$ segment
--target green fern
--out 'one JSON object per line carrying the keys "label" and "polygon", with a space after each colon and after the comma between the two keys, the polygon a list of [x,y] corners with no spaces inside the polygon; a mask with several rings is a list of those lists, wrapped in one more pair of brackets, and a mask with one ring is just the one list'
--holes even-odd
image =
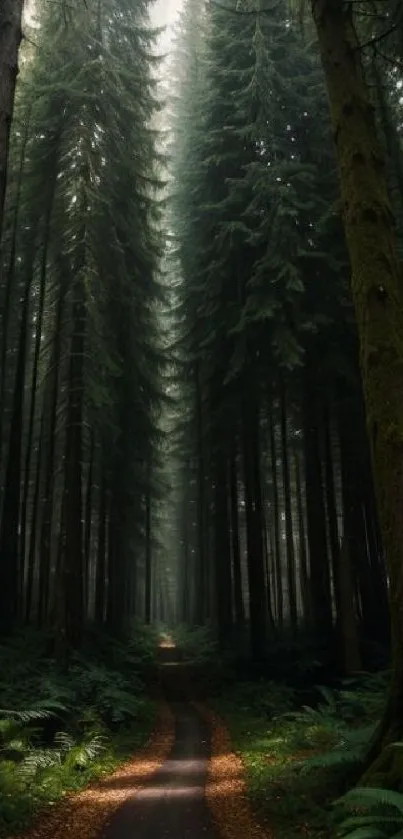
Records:
{"label": "green fern", "polygon": [[55,738],[55,745],[59,748],[61,753],[70,751],[74,748],[75,744],[74,738],[67,732],[61,731],[56,733]]}
{"label": "green fern", "polygon": [[53,749],[44,750],[38,749],[30,749],[16,771],[18,775],[26,784],[31,783],[37,778],[38,774],[53,767],[61,765],[62,760],[61,755],[57,750]]}
{"label": "green fern", "polygon": [[350,791],[344,796],[342,800],[346,805],[350,805],[355,807],[382,806],[394,807],[400,812],[403,818],[403,794],[392,790],[377,788],[365,787],[359,788],[359,787]]}
{"label": "green fern", "polygon": [[21,710],[10,710],[0,709],[0,718],[2,715],[5,719],[16,720],[23,724],[30,724],[31,722],[49,719],[52,715],[52,711],[48,708],[43,707],[34,708]]}
{"label": "green fern", "polygon": [[352,789],[336,803],[352,812],[341,822],[339,834],[344,839],[396,839],[403,836],[403,794],[391,790],[365,787]]}
{"label": "green fern", "polygon": [[339,729],[340,735],[336,744],[331,750],[321,755],[316,755],[310,758],[304,760],[304,771],[309,771],[313,769],[334,769],[345,766],[357,764],[362,760],[369,741],[374,731],[374,725],[370,725],[352,729],[345,727]]}

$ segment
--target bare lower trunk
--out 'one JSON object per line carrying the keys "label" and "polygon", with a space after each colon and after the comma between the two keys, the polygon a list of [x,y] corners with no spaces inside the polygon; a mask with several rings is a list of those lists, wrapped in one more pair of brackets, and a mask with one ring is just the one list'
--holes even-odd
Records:
{"label": "bare lower trunk", "polygon": [[4,489],[4,501],[0,531],[0,554],[1,558],[0,571],[0,626],[3,631],[9,632],[21,608],[20,598],[21,560],[19,553],[20,500],[23,427],[23,414],[29,305],[31,270],[29,270],[24,293],[23,308],[19,337],[18,356],[13,398],[10,435]]}
{"label": "bare lower trunk", "polygon": [[282,574],[281,551],[280,526],[279,497],[278,486],[277,459],[274,418],[273,413],[273,405],[271,405],[269,412],[269,426],[270,448],[272,483],[272,507],[271,526],[273,530],[274,564],[276,571],[276,609],[277,621],[280,629],[283,625],[283,591]]}
{"label": "bare lower trunk", "polygon": [[146,499],[145,524],[145,623],[149,625],[151,622],[151,606],[152,584],[152,549],[151,510],[151,488],[150,484],[151,478],[151,464],[148,465],[148,483]]}
{"label": "bare lower trunk", "polygon": [[201,625],[204,624],[206,603],[206,568],[205,545],[205,482],[204,445],[203,410],[200,377],[199,364],[197,362],[195,372],[196,402],[197,426],[197,454],[198,466],[197,485],[198,489],[197,502],[197,530],[198,534],[197,557],[197,566],[196,577],[197,581],[196,598],[196,622]]}
{"label": "bare lower trunk", "polygon": [[214,490],[213,502],[214,506],[213,520],[214,524],[214,557],[216,592],[216,615],[219,641],[222,646],[228,645],[231,636],[232,628],[231,556],[228,489],[227,462],[225,449],[216,454]]}
{"label": "bare lower trunk", "polygon": [[238,627],[244,623],[244,611],[241,566],[241,558],[239,528],[238,489],[236,452],[236,446],[234,443],[230,466],[230,485],[231,507],[231,540],[233,571],[235,620]]}
{"label": "bare lower trunk", "polygon": [[81,287],[77,292],[78,298],[73,305],[73,334],[70,352],[68,409],[66,439],[64,485],[62,519],[63,545],[61,570],[63,615],[59,615],[60,627],[69,645],[76,647],[80,644],[83,624],[83,569],[82,482],[82,432],[83,410],[83,375],[84,341],[86,317],[84,305],[81,299]]}
{"label": "bare lower trunk", "polygon": [[286,391],[283,376],[280,382],[280,410],[281,432],[282,465],[283,471],[284,507],[286,538],[287,562],[287,574],[289,617],[291,628],[295,634],[297,630],[297,607],[296,590],[295,567],[295,556],[292,513],[291,486],[288,447],[287,432],[287,414]]}
{"label": "bare lower trunk", "polygon": [[257,406],[249,392],[242,403],[242,431],[245,501],[246,533],[250,608],[250,629],[251,655],[254,660],[260,660],[264,657],[266,648],[266,605],[265,576],[262,533],[262,510],[260,480],[258,473],[259,455],[259,419]]}

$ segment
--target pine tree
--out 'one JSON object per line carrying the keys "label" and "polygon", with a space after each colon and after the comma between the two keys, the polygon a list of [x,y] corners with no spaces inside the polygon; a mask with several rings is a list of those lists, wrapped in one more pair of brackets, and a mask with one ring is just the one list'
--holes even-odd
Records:
{"label": "pine tree", "polygon": [[[179,66],[179,100],[174,103],[174,178],[173,223],[178,242],[177,253],[182,280],[180,313],[182,334],[180,349],[188,375],[183,397],[188,399],[190,417],[181,419],[194,446],[199,436],[198,475],[202,474],[203,504],[198,508],[197,525],[206,544],[218,545],[211,574],[216,581],[215,612],[218,633],[224,638],[242,599],[246,601],[252,653],[256,659],[264,656],[266,631],[310,626],[319,638],[358,639],[360,608],[370,609],[371,588],[378,579],[379,547],[370,547],[359,527],[360,517],[356,509],[343,519],[346,529],[354,519],[356,536],[351,568],[342,547],[337,521],[342,517],[341,463],[345,453],[340,451],[336,428],[340,402],[351,398],[358,406],[361,400],[353,313],[348,296],[347,252],[337,207],[338,185],[325,92],[318,56],[289,22],[282,1],[261,15],[241,4],[209,4],[201,27],[191,4],[185,8]],[[359,411],[359,474],[368,481],[365,427]],[[370,491],[361,501],[371,527],[375,518]],[[237,529],[231,559],[218,519],[224,531]],[[234,496],[233,462],[238,478],[236,487],[237,510],[229,498]],[[232,587],[222,603],[223,579]],[[358,587],[347,586],[349,567]],[[353,430],[339,444],[350,448]]]}
{"label": "pine tree", "polygon": [[4,0],[0,10],[0,240],[2,232],[5,197],[6,191],[10,133],[14,102],[16,82],[18,71],[18,54],[22,35],[21,24],[22,20],[23,0]]}
{"label": "pine tree", "polygon": [[[162,397],[161,372],[166,359],[159,339],[158,308],[164,296],[158,276],[161,248],[157,136],[151,122],[157,109],[152,78],[154,35],[148,25],[146,2],[124,10],[115,0],[42,10],[39,51],[25,70],[24,84],[20,89],[14,134],[16,150],[25,144],[24,154],[13,154],[10,200],[16,201],[16,234],[4,238],[8,270],[9,323],[3,324],[3,410],[4,502],[0,533],[3,578],[13,584],[2,591],[3,630],[23,615],[55,630],[60,649],[80,644],[87,620],[107,621],[113,632],[121,632],[132,615],[144,613],[144,590],[150,583],[141,557],[159,520],[144,513],[159,491],[159,414]],[[23,161],[20,187],[17,163]],[[136,594],[143,590],[141,605]]]}

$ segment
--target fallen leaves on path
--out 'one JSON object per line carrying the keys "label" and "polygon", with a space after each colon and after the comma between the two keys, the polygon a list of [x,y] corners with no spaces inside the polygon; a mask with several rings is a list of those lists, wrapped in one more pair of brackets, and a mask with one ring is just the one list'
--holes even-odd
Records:
{"label": "fallen leaves on path", "polygon": [[206,798],[215,824],[222,839],[273,839],[273,835],[268,828],[264,828],[257,821],[252,811],[247,795],[247,789],[244,774],[244,769],[241,758],[233,751],[229,732],[221,719],[211,711],[199,706],[199,710],[209,722],[211,733],[211,759],[209,765],[206,787]]}
{"label": "fallen leaves on path", "polygon": [[128,799],[132,798],[167,758],[174,740],[174,718],[168,706],[161,703],[154,731],[146,745],[134,756],[111,775],[93,784],[82,791],[73,795],[56,805],[55,809],[42,815],[28,832],[13,839],[95,839],[99,836],[115,810]]}

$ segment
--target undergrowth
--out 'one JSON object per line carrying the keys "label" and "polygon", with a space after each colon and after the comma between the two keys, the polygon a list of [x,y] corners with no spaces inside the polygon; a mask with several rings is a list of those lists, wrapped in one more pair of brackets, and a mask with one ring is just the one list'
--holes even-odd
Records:
{"label": "undergrowth", "polygon": [[153,725],[156,708],[145,693],[145,680],[154,664],[156,647],[156,635],[141,627],[136,627],[131,636],[124,644],[104,635],[88,634],[83,652],[71,656],[68,667],[61,667],[51,654],[51,638],[43,633],[30,631],[18,633],[0,647],[0,836],[9,836],[23,829],[41,809],[52,805],[70,791],[79,790],[90,781],[110,772],[148,737]]}
{"label": "undergrowth", "polygon": [[[272,832],[279,839],[296,839],[303,836],[328,837],[334,835],[348,835],[340,827],[340,821],[345,821],[348,799],[336,808],[333,804],[335,799],[346,794],[356,780],[359,765],[382,709],[387,681],[387,674],[364,674],[354,679],[346,680],[339,689],[316,688],[314,699],[310,705],[300,706],[300,697],[296,691],[280,683],[263,680],[233,686],[214,701],[216,709],[228,723],[235,747],[243,757],[250,796],[261,820],[269,824]],[[395,833],[355,833],[351,830],[351,839],[372,839],[395,835]]]}

